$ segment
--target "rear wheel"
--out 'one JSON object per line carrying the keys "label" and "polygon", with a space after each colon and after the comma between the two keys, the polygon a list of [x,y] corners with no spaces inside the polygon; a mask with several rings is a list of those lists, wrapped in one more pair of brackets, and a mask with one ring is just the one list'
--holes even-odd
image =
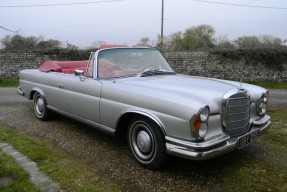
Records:
{"label": "rear wheel", "polygon": [[157,169],[161,167],[165,164],[167,156],[165,148],[165,141],[164,136],[161,131],[158,125],[150,119],[142,117],[138,117],[133,120],[130,124],[128,131],[128,140],[130,149],[134,157],[138,163],[145,167],[149,169]]}
{"label": "rear wheel", "polygon": [[50,111],[48,110],[46,101],[44,97],[40,93],[36,92],[34,95],[33,99],[33,103],[34,111],[38,119],[42,120],[43,121],[49,120],[50,116]]}

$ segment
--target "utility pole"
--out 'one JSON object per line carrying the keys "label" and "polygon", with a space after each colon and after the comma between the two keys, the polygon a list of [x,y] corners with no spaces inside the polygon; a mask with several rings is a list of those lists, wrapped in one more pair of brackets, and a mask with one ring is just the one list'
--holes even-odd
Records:
{"label": "utility pole", "polygon": [[162,4],[161,17],[161,35],[160,39],[161,37],[160,42],[160,46],[162,50],[163,48],[164,43],[163,40],[163,29],[164,25],[163,27],[164,23],[164,0],[162,0]]}

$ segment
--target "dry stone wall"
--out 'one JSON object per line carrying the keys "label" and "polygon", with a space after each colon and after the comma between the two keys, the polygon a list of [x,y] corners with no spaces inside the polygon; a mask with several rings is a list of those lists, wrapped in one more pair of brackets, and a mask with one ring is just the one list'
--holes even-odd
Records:
{"label": "dry stone wall", "polygon": [[[259,81],[266,80],[287,81],[287,61],[281,69],[271,68],[263,64],[257,63],[251,64],[244,60],[239,60],[237,61],[225,58],[210,52],[201,52],[195,51],[193,52],[169,52],[163,53],[166,59],[177,73],[190,75],[233,80],[239,80],[243,79],[243,81],[257,80]],[[28,53],[18,52],[0,52],[0,78],[17,78],[20,70],[38,68],[46,59],[50,59],[50,57],[41,53],[33,52]],[[53,56],[53,60],[61,60],[61,58],[57,58],[57,56]]]}
{"label": "dry stone wall", "polygon": [[211,52],[168,52],[164,54],[166,58],[172,66],[178,73],[196,76],[234,80],[241,81],[239,80],[248,81],[261,81],[268,80],[283,81],[287,81],[287,62],[283,64],[283,68],[278,69],[269,67],[265,64],[259,63],[251,63],[242,59],[243,60],[234,60],[222,57],[218,55]]}
{"label": "dry stone wall", "polygon": [[44,60],[48,59],[48,56],[44,55],[40,53],[30,52],[26,53],[20,52],[0,52],[0,78],[17,78],[19,74],[19,71],[23,69],[33,69],[37,68],[42,64]]}

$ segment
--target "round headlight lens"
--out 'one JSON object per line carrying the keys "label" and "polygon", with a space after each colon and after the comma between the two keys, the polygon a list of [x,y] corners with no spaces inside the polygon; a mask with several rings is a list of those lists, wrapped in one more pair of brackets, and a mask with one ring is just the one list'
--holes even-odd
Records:
{"label": "round headlight lens", "polygon": [[267,110],[267,104],[265,102],[262,107],[262,113],[261,111],[262,115],[265,115]]}
{"label": "round headlight lens", "polygon": [[200,115],[200,117],[201,121],[206,122],[208,120],[209,116],[209,108],[208,107],[204,107],[201,111],[199,115]]}
{"label": "round headlight lens", "polygon": [[209,118],[210,114],[210,112],[209,107],[205,105],[206,106],[202,106],[196,113],[193,120],[192,121],[193,124],[192,129],[192,135],[194,139],[202,140],[206,137],[208,130],[208,122],[207,122]]}
{"label": "round headlight lens", "polygon": [[268,101],[267,97],[268,93],[263,93],[260,97],[257,103],[257,112],[259,116],[264,116],[266,114],[267,106],[267,101]]}
{"label": "round headlight lens", "polygon": [[199,135],[202,139],[203,138],[206,136],[208,129],[208,127],[206,123],[202,123],[200,128],[199,131]]}

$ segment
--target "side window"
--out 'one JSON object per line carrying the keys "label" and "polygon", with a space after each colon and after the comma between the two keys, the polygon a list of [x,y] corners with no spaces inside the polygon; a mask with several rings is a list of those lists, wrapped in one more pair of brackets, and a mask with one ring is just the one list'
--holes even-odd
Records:
{"label": "side window", "polygon": [[93,70],[95,57],[95,53],[92,53],[90,57],[89,63],[88,64],[87,73],[87,77],[93,77]]}

